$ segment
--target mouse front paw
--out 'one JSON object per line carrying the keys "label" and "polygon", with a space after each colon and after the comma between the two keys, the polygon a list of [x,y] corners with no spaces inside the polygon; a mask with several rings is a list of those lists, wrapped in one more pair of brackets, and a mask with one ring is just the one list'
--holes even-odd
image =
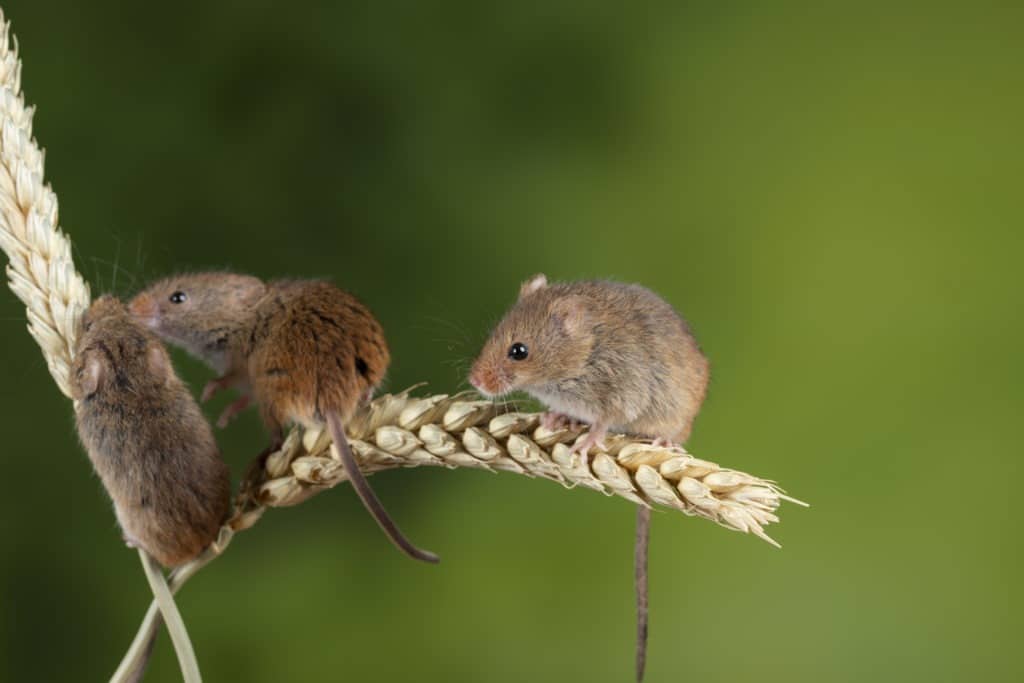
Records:
{"label": "mouse front paw", "polygon": [[218,393],[227,388],[224,378],[219,378],[207,382],[201,394],[200,400],[205,403],[214,397]]}
{"label": "mouse front paw", "polygon": [[246,394],[241,397],[226,407],[219,417],[216,424],[218,428],[223,429],[232,421],[237,414],[245,410],[250,404],[251,400],[250,396]]}
{"label": "mouse front paw", "polygon": [[235,370],[231,370],[227,374],[207,382],[201,394],[201,401],[206,402],[222,391],[233,388],[244,394],[250,393],[250,389],[246,373]]}

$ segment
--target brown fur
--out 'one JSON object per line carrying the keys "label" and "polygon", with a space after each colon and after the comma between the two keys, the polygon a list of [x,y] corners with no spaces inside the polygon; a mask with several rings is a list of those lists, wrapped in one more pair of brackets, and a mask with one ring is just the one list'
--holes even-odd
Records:
{"label": "brown fur", "polygon": [[[326,413],[333,410],[346,422],[360,403],[383,379],[391,358],[381,325],[368,309],[352,295],[324,281],[278,281],[265,284],[253,277],[228,273],[201,273],[169,277],[150,286],[132,300],[131,310],[166,340],[182,347],[230,379],[223,384],[252,394],[267,427],[277,439],[284,425],[293,422],[308,426],[324,426]],[[180,304],[171,303],[170,296],[176,292],[184,292],[187,300]]]}
{"label": "brown fur", "polygon": [[274,448],[283,438],[283,426],[289,423],[328,428],[356,493],[392,542],[412,558],[434,563],[438,556],[413,546],[395,526],[359,469],[349,450],[343,424],[382,381],[391,358],[381,325],[365,306],[350,294],[322,281],[277,281],[265,285],[255,278],[228,273],[202,273],[171,277],[154,284],[135,297],[131,305],[133,313],[168,341],[178,344],[224,374],[206,386],[205,399],[220,389],[235,387],[243,396],[224,411],[218,424],[224,426],[233,415],[248,406],[250,396],[259,404],[261,417],[272,434]]}
{"label": "brown fur", "polygon": [[230,506],[230,472],[220,457],[210,428],[191,395],[174,373],[167,353],[156,337],[135,322],[119,301],[105,295],[94,302],[81,322],[72,372],[72,387],[77,404],[76,421],[80,438],[115,507],[115,512],[128,542],[141,547],[167,567],[177,566],[195,557],[214,540]]}
{"label": "brown fur", "polygon": [[249,378],[265,422],[272,428],[294,421],[306,425],[322,425],[328,412],[336,412],[343,422],[348,420],[364,397],[373,391],[383,380],[390,358],[382,327],[370,311],[352,295],[324,282],[287,281],[272,283],[267,296],[256,308],[255,328],[246,345]]}
{"label": "brown fur", "polygon": [[[613,430],[678,442],[686,440],[705,396],[709,378],[709,365],[686,323],[667,302],[640,285],[601,281],[547,284],[541,275],[524,283],[519,301],[510,309],[491,334],[472,369],[471,382],[486,394],[497,395],[522,389],[547,404],[552,410],[587,423],[606,422]],[[509,347],[516,342],[527,344],[530,356],[519,362],[508,357]]]}

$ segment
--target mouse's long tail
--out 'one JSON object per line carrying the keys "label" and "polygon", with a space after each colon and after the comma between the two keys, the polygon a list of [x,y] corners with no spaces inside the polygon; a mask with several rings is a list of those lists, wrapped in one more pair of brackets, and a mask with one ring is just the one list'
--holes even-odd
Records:
{"label": "mouse's long tail", "polygon": [[431,563],[438,563],[441,559],[435,554],[416,547],[405,537],[392,520],[370,486],[351,453],[340,417],[336,412],[328,411],[326,415],[327,425],[341,459],[343,466],[354,489],[368,511],[395,546],[411,558]]}
{"label": "mouse's long tail", "polygon": [[651,513],[650,508],[638,505],[635,547],[635,583],[637,614],[636,673],[638,683],[643,680],[645,669],[647,640],[648,630],[648,559]]}

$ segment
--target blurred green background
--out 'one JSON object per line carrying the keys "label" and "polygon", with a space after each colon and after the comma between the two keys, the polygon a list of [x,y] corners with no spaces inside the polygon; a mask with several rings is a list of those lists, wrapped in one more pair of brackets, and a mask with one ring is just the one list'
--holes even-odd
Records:
{"label": "blurred green background", "polygon": [[[776,479],[813,508],[784,507],[773,533],[785,549],[671,513],[654,519],[649,681],[1023,681],[1020,511],[1021,309],[1024,9],[974,3],[450,3],[178,2],[4,0],[25,59],[24,84],[80,268],[95,288],[127,294],[148,279],[182,268],[229,267],[265,276],[329,276],[371,304],[389,332],[394,354],[388,389],[428,380],[436,392],[463,388],[465,368],[525,277],[540,270],[559,280],[603,275],[643,283],[662,293],[690,319],[713,365],[713,386],[690,446],[701,457]],[[373,477],[379,494],[412,539],[444,556],[440,568],[406,561],[390,547],[347,488],[269,515],[179,595],[205,676],[209,681],[629,681],[633,665],[632,507],[620,500],[509,475],[422,469]],[[105,681],[127,646],[149,599],[136,556],[122,546],[106,499],[74,434],[70,406],[52,384],[14,296],[2,289],[0,301],[4,481],[0,507],[0,676],[9,681]],[[266,439],[252,411],[219,436],[236,478]],[[148,681],[179,679],[171,645],[162,636]],[[177,354],[182,372],[196,388],[210,376],[199,364]]]}

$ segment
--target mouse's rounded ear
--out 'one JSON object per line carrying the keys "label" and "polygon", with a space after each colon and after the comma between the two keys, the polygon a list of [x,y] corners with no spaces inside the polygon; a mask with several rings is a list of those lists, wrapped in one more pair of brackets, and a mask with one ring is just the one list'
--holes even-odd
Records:
{"label": "mouse's rounded ear", "polygon": [[85,351],[82,361],[76,371],[72,389],[73,398],[77,400],[87,399],[96,393],[102,386],[109,369],[108,365],[103,355],[95,351]]}
{"label": "mouse's rounded ear", "polygon": [[166,350],[157,342],[151,342],[146,351],[146,361],[149,369],[158,384],[167,384],[170,380],[174,373]]}
{"label": "mouse's rounded ear", "polygon": [[584,299],[576,295],[571,295],[558,298],[551,303],[549,310],[552,321],[561,326],[564,331],[570,334],[580,333],[587,323],[587,311]]}
{"label": "mouse's rounded ear", "polygon": [[520,300],[526,296],[547,287],[548,281],[545,274],[537,274],[527,280],[520,286],[519,297]]}

